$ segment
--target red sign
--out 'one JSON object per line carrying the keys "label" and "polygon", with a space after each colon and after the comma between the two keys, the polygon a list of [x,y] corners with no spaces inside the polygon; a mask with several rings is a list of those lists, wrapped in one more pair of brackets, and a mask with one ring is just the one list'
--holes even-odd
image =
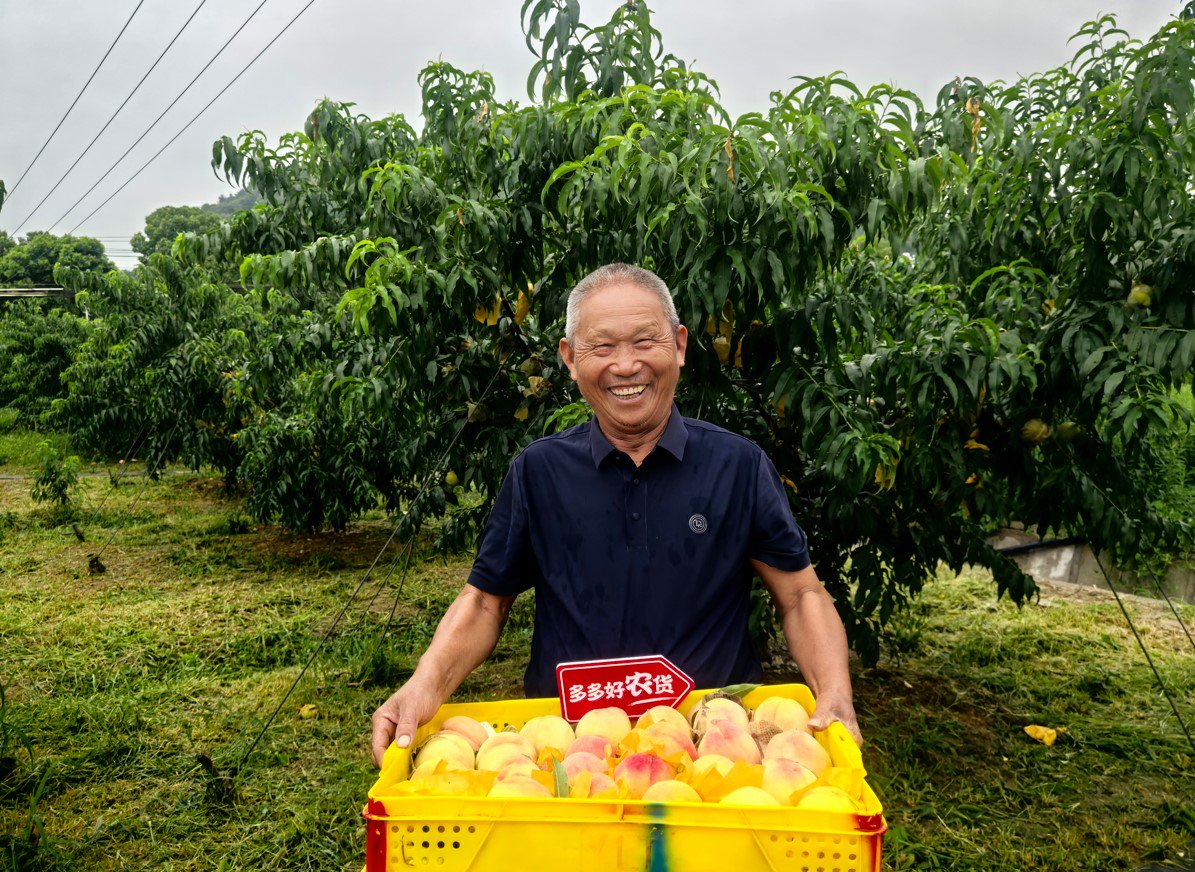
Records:
{"label": "red sign", "polygon": [[674,707],[694,689],[694,682],[663,655],[570,662],[558,664],[556,671],[563,718],[574,723],[591,710],[608,707],[620,708],[633,718],[656,706],[663,705]]}

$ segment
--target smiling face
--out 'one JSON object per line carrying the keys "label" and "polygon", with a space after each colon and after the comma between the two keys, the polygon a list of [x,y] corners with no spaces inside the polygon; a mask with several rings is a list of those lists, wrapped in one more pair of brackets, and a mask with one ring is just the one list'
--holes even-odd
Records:
{"label": "smiling face", "polygon": [[604,434],[616,447],[639,446],[646,440],[657,439],[667,425],[687,343],[687,331],[683,325],[673,330],[657,295],[633,283],[617,282],[592,291],[582,299],[572,342],[561,340],[559,349],[566,365],[595,414]]}

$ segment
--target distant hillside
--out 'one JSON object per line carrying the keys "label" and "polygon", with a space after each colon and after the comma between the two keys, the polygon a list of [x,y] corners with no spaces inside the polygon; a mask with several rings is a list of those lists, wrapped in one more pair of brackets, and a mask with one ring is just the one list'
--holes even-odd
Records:
{"label": "distant hillside", "polygon": [[243,189],[234,194],[221,195],[215,203],[202,204],[199,209],[225,217],[229,217],[238,211],[249,209],[263,201],[254,191]]}

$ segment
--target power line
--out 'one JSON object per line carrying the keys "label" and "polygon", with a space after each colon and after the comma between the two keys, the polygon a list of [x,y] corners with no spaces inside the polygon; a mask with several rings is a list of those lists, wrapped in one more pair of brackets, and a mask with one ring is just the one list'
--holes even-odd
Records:
{"label": "power line", "polygon": [[1160,595],[1165,599],[1176,620],[1194,649],[1195,649],[1195,639],[1193,637],[1161,582],[1157,574],[1152,569],[1147,571]]}
{"label": "power line", "polygon": [[145,138],[209,68],[258,13],[268,0],[262,0],[258,5],[175,98],[87,191],[81,196],[50,226],[51,230],[64,220],[86,197],[90,195]]}
{"label": "power line", "polygon": [[206,3],[208,0],[200,0],[198,5],[160,54],[98,132],[57,181],[51,189],[20,223],[14,232],[18,232],[41,207],[79,163],[90,150],[144,83]]}
{"label": "power line", "polygon": [[170,140],[119,187],[71,229],[70,234],[93,216],[134,180],[189,128],[272,46],[317,0],[309,0],[295,15],[233,78],[181,129]]}
{"label": "power line", "polygon": [[1100,551],[1096,548],[1092,548],[1098,566],[1105,579],[1107,585],[1113,594],[1115,599],[1155,678],[1193,752],[1195,752],[1195,742],[1184,721],[1175,702],[1133,622],[1131,617],[1112,581],[1110,575],[1100,559]]}
{"label": "power line", "polygon": [[[411,517],[417,504],[427,491],[432,482],[438,480],[441,467],[463,432],[467,422],[462,421],[414,498],[408,506],[407,511],[394,528],[362,578],[311,653],[298,674],[269,717],[259,731],[230,774],[234,779],[244,767],[252,753],[319,654],[391,545],[406,520]],[[496,380],[496,372],[480,395],[484,398],[488,395]],[[407,561],[408,567],[410,553],[418,528],[416,527],[408,544]],[[406,567],[402,578],[405,582]],[[396,554],[395,565],[398,558]]]}
{"label": "power line", "polygon": [[20,177],[6,196],[11,197],[32,167],[38,160],[86,90],[143,4],[144,0],[139,1],[133,11],[97,65],[52,132]]}

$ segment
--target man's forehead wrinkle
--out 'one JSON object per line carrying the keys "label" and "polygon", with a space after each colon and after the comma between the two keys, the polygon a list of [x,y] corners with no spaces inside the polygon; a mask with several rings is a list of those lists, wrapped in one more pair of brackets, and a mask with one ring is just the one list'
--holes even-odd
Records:
{"label": "man's forehead wrinkle", "polygon": [[661,319],[657,317],[634,318],[627,316],[618,319],[614,325],[603,326],[595,325],[587,325],[580,331],[586,339],[606,338],[615,338],[623,334],[628,334],[648,330],[657,331],[661,329]]}

